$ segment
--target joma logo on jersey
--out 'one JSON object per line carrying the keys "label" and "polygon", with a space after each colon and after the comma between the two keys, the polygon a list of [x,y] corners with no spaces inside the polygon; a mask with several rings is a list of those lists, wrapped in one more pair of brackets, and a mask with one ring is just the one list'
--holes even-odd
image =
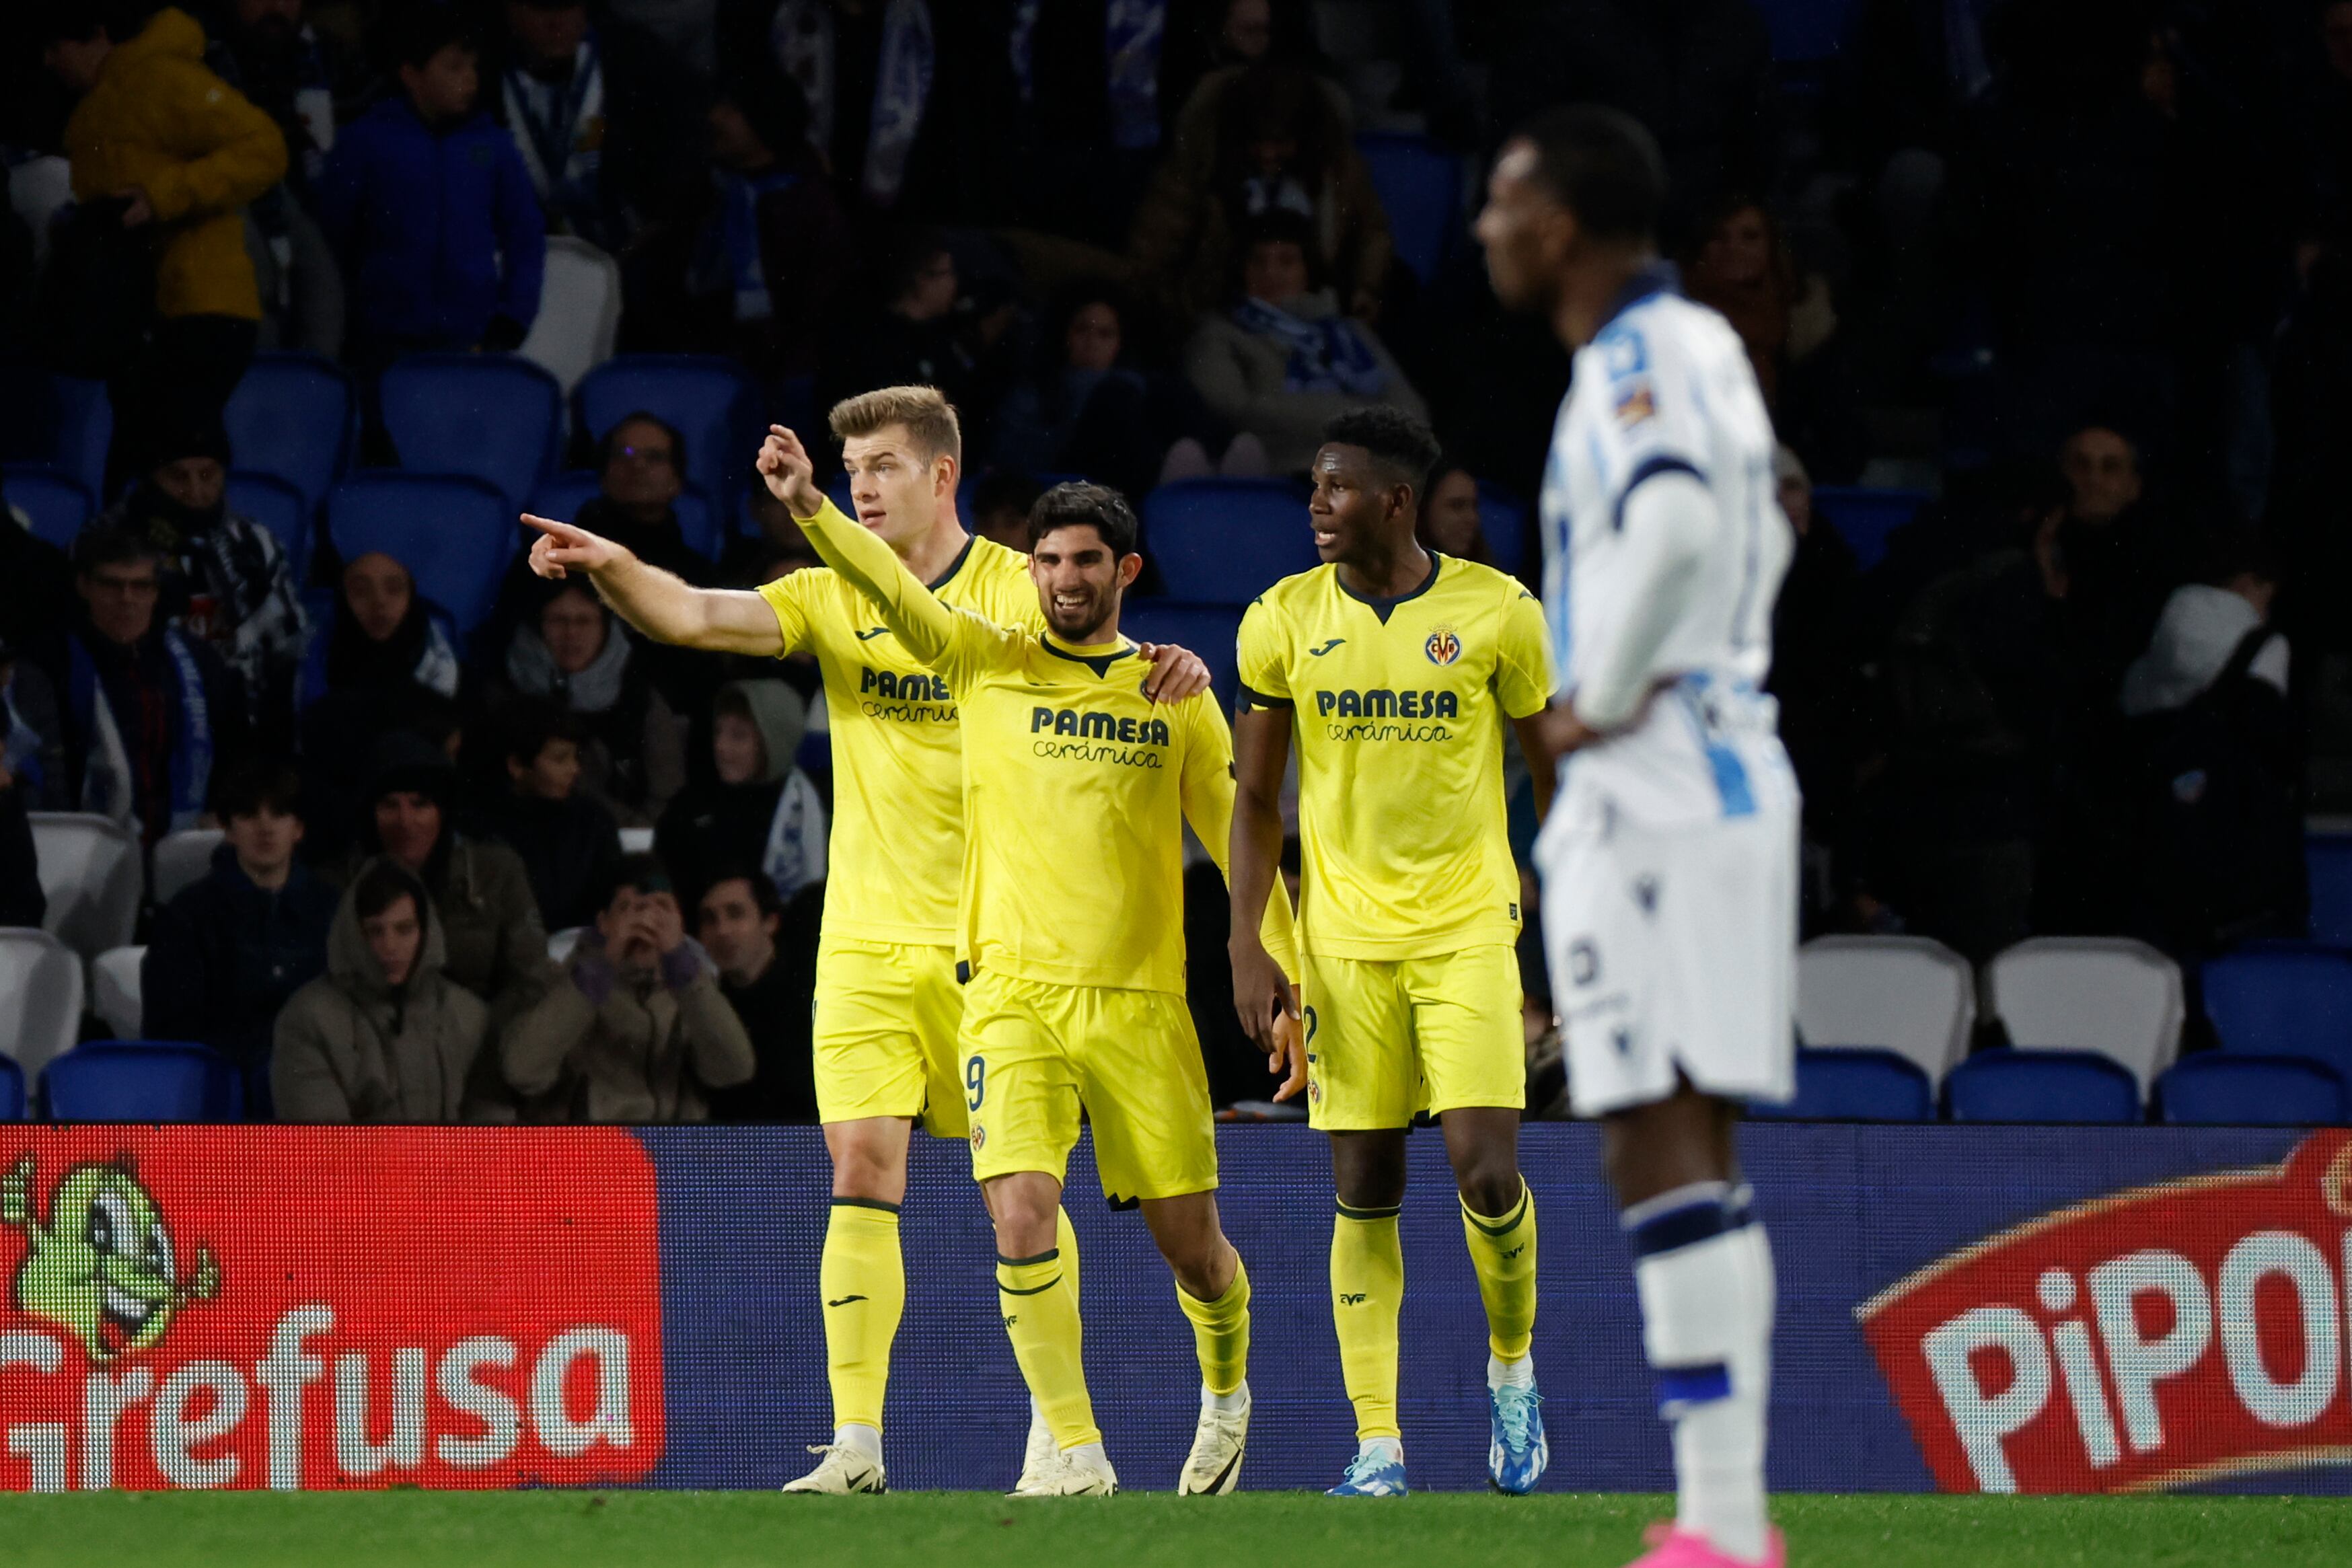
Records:
{"label": "joma logo on jersey", "polygon": [[1458,661],[1463,652],[1463,645],[1460,638],[1452,627],[1441,626],[1432,631],[1424,644],[1424,652],[1430,662],[1440,666],[1451,665]]}
{"label": "joma logo on jersey", "polygon": [[1130,716],[1116,716],[1106,712],[1053,708],[1039,706],[1033,708],[1032,733],[1050,732],[1055,735],[1116,742],[1126,745],[1169,746],[1170,735],[1166,720],[1155,718],[1138,719]]}
{"label": "joma logo on jersey", "polygon": [[1458,695],[1449,690],[1318,690],[1315,695],[1319,716],[1424,719],[1458,717]]}
{"label": "joma logo on jersey", "polygon": [[863,666],[861,673],[860,695],[875,695],[885,700],[942,703],[952,702],[952,695],[944,679],[933,674],[918,672],[900,674]]}

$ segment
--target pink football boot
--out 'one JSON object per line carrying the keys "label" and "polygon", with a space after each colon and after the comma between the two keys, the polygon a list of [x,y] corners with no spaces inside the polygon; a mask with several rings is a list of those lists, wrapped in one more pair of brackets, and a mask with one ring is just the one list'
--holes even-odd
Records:
{"label": "pink football boot", "polygon": [[1780,1530],[1769,1530],[1765,1557],[1754,1562],[1732,1557],[1717,1549],[1700,1534],[1674,1528],[1670,1523],[1661,1522],[1651,1525],[1645,1532],[1645,1542],[1651,1549],[1627,1568],[1785,1568],[1785,1544]]}

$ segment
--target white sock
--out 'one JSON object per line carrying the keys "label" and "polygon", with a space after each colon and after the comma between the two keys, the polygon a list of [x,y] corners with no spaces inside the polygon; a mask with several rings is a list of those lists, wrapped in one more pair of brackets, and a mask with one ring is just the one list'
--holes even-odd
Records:
{"label": "white sock", "polygon": [[1531,1354],[1507,1363],[1490,1353],[1487,1364],[1487,1384],[1491,1391],[1507,1385],[1531,1390],[1535,1385]]}
{"label": "white sock", "polygon": [[1090,1462],[1094,1469],[1108,1469],[1109,1464],[1104,1444],[1097,1441],[1079,1445],[1062,1450],[1065,1455],[1074,1459]]}
{"label": "white sock", "polygon": [[844,1423],[836,1427],[834,1441],[835,1447],[846,1449],[877,1465],[882,1461],[881,1434],[876,1427],[860,1423]]}
{"label": "white sock", "polygon": [[1232,1392],[1221,1395],[1213,1392],[1204,1385],[1202,1390],[1201,1403],[1203,1412],[1213,1411],[1224,1414],[1238,1414],[1249,1408],[1250,1397],[1247,1385],[1245,1380]]}
{"label": "white sock", "polygon": [[1034,1396],[1030,1398],[1031,1422],[1031,1431],[1033,1435],[1037,1432],[1045,1429],[1046,1425],[1041,1408]]}
{"label": "white sock", "polygon": [[1673,1444],[1678,1484],[1677,1523],[1734,1558],[1756,1563],[1766,1553],[1768,1528],[1763,1471],[1769,1337],[1773,1302],[1770,1256],[1761,1228],[1747,1219],[1747,1196],[1717,1182],[1677,1189],[1625,1212],[1637,1254],[1635,1274],[1649,1359],[1658,1373],[1662,1415],[1675,1423]]}
{"label": "white sock", "polygon": [[1390,1463],[1402,1464],[1403,1455],[1401,1437],[1373,1437],[1360,1439],[1360,1457],[1377,1456]]}

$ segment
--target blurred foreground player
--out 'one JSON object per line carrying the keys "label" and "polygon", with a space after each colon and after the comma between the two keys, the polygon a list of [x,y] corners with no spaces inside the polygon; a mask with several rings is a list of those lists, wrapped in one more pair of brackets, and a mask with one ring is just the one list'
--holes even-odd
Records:
{"label": "blurred foreground player", "polygon": [[[816,1094],[834,1173],[833,1201],[819,1276],[836,1431],[815,1469],[785,1490],[827,1493],[877,1493],[887,1487],[880,1433],[889,1359],[907,1294],[898,1227],[912,1126],[919,1118],[935,1136],[965,1137],[967,1111],[956,1037],[965,1001],[954,974],[957,894],[964,854],[961,731],[955,693],[898,642],[857,590],[828,570],[794,571],[756,592],[696,589],[613,542],[573,526],[526,517],[539,531],[530,563],[541,577],[583,570],[623,618],[659,643],[769,657],[814,653],[823,674],[832,719],[835,797],[814,1020]],[[1045,625],[1022,554],[965,533],[954,510],[962,444],[956,412],[934,388],[895,386],[848,398],[831,412],[858,518],[946,603],[971,608],[1004,625]],[[1172,649],[1155,669],[1160,695],[1175,700],[1204,688],[1208,674],[1199,660]],[[1025,1477],[1055,1456],[1042,1419],[1034,1420]],[[1063,1218],[1060,1247],[1075,1279],[1075,1239]]]}
{"label": "blurred foreground player", "polygon": [[[1218,1219],[1215,1130],[1201,1050],[1186,1002],[1182,904],[1184,824],[1222,863],[1234,794],[1230,734],[1213,700],[1153,705],[1118,621],[1122,593],[1140,571],[1134,513],[1117,493],[1094,485],[1059,485],[1037,501],[1030,518],[1032,574],[1047,624],[1043,633],[1003,628],[941,603],[881,542],[823,497],[797,438],[775,427],[760,466],[828,564],[867,596],[903,645],[944,676],[960,698],[965,723],[964,791],[969,830],[959,947],[970,975],[961,1028],[973,1167],[996,1225],[1000,1309],[1023,1374],[1058,1447],[1055,1460],[1015,1496],[1106,1495],[1118,1490],[1084,1375],[1078,1291],[1059,1254],[1057,1226],[1068,1155],[1087,1119],[1103,1190],[1115,1207],[1138,1207],[1174,1278],[1180,1307],[1192,1326],[1202,1383],[1195,1440],[1177,1480],[1180,1494],[1229,1493],[1238,1485],[1249,1420],[1249,1276]],[[1283,963],[1292,958],[1287,898],[1268,904],[1266,939]]]}
{"label": "blurred foreground player", "polygon": [[1769,1249],[1737,1168],[1732,1135],[1742,1100],[1785,1100],[1792,1091],[1798,786],[1777,736],[1775,703],[1759,690],[1769,666],[1769,614],[1793,546],[1773,489],[1773,431],[1739,340],[1722,318],[1681,298],[1653,242],[1665,183],[1658,148],[1640,125],[1617,112],[1580,106],[1549,112],[1504,146],[1477,227],[1497,296],[1509,307],[1543,314],[1576,355],[1571,391],[1559,413],[1542,492],[1546,609],[1560,673],[1548,737],[1563,760],[1553,807],[1537,846],[1549,967],[1566,1031],[1575,1109],[1604,1119],[1604,1156],[1633,1251],[1647,1352],[1673,1435],[1679,1492],[1675,1523],[1655,1531],[1643,1568],[1731,1568],[1783,1562],[1782,1544],[1767,1521],[1763,1473],[1774,1280]]}
{"label": "blurred foreground player", "polygon": [[1502,774],[1502,721],[1520,723],[1527,749],[1549,760],[1536,725],[1551,694],[1552,664],[1540,606],[1517,580],[1494,569],[1423,549],[1416,538],[1422,498],[1440,453],[1427,424],[1401,410],[1375,406],[1335,417],[1314,460],[1309,520],[1325,566],[1279,580],[1249,608],[1240,631],[1231,956],[1243,1026],[1273,1048],[1273,1022],[1293,1001],[1257,936],[1284,841],[1280,791],[1296,736],[1304,865],[1298,937],[1309,1120],[1330,1134],[1337,1202],[1330,1260],[1334,1319],[1347,1388],[1357,1411],[1359,1448],[1333,1496],[1399,1496],[1408,1489],[1396,1409],[1407,1128],[1425,1110],[1442,1125],[1489,1329],[1490,1482],[1509,1495],[1531,1491],[1549,1460],[1530,1353],[1536,1310],[1537,1218],[1516,1157],[1527,1071],[1517,959],[1520,884],[1508,841]]}

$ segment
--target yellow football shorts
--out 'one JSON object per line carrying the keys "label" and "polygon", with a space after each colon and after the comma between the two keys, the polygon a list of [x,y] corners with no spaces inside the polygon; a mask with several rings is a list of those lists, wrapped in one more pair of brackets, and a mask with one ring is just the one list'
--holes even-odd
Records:
{"label": "yellow football shorts", "polygon": [[1497,943],[1423,958],[1381,961],[1301,955],[1300,991],[1307,1061],[1310,1124],[1330,1132],[1405,1128],[1422,1110],[1435,1113],[1460,1107],[1524,1108],[1526,1071],[1521,988],[1516,951]]}
{"label": "yellow football shorts", "polygon": [[957,1040],[964,1003],[952,947],[870,941],[826,935],[821,939],[814,1011],[814,1070],[820,1120],[830,1123],[874,1117],[921,1117],[935,1136],[962,1138],[968,1131]]}
{"label": "yellow football shorts", "polygon": [[1183,998],[1150,990],[1052,985],[983,972],[966,988],[962,1036],[964,1098],[975,1179],[1040,1171],[1066,1181],[1066,1159],[1078,1136],[1082,1113],[1092,1127],[1096,1160],[1104,1192],[1114,1205],[1211,1190],[1218,1185],[1213,1118],[1200,1046]]}

